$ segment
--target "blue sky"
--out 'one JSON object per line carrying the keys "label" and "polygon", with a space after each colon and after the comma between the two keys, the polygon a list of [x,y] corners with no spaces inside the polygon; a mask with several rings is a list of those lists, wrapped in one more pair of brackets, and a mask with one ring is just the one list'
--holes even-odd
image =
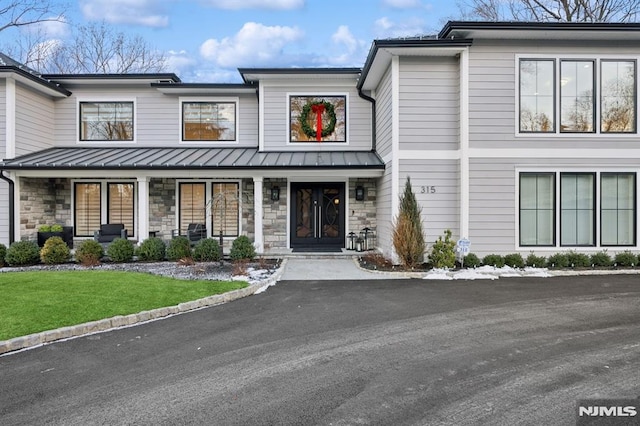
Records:
{"label": "blue sky", "polygon": [[[373,39],[401,37],[437,33],[448,19],[457,19],[459,15],[455,0],[449,0],[116,0],[64,0],[68,7],[65,19],[72,24],[85,24],[89,22],[105,20],[117,30],[142,35],[151,46],[164,52],[169,60],[169,71],[177,73],[184,82],[236,82],[240,80],[237,67],[314,67],[318,66],[341,67],[359,67],[363,64]],[[51,38],[65,39],[69,31],[68,25],[50,24],[45,28]],[[2,32],[3,38],[16,33]]]}

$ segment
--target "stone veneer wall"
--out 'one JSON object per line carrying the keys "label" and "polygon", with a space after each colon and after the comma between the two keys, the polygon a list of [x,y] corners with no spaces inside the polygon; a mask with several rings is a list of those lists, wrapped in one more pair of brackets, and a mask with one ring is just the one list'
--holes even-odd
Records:
{"label": "stone veneer wall", "polygon": [[41,225],[59,224],[65,226],[73,226],[71,215],[71,184],[69,179],[37,178],[20,178],[20,239],[35,240],[38,229]]}
{"label": "stone veneer wall", "polygon": [[149,231],[157,231],[157,237],[167,240],[171,240],[172,232],[176,227],[176,180],[165,178],[153,178],[149,180]]}
{"label": "stone veneer wall", "polygon": [[241,185],[241,198],[242,202],[241,207],[241,234],[247,236],[252,241],[254,241],[255,235],[255,227],[254,214],[255,210],[254,205],[254,184],[252,180],[244,179]]}
{"label": "stone veneer wall", "polygon": [[[264,179],[264,186],[263,199],[264,213],[263,222],[264,248],[265,252],[287,249],[287,179]],[[272,201],[270,197],[272,186],[279,186],[280,190],[280,196],[279,201]]]}
{"label": "stone veneer wall", "polygon": [[[377,187],[375,179],[363,178],[357,178],[349,180],[349,205],[350,209],[349,216],[349,228],[346,233],[353,232],[357,234],[365,227],[371,228],[377,236],[376,201]],[[362,201],[356,201],[355,196],[355,188],[363,185],[365,193],[365,199]]]}

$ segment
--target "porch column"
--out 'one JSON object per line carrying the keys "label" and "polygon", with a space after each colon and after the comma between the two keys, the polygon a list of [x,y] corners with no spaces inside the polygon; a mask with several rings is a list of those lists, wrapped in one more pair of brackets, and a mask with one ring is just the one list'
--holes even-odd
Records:
{"label": "porch column", "polygon": [[137,177],[138,187],[138,241],[141,242],[149,237],[149,178],[145,176]]}
{"label": "porch column", "polygon": [[263,224],[263,177],[253,177],[254,187],[254,238],[255,240],[254,245],[257,253],[263,253],[264,249]]}

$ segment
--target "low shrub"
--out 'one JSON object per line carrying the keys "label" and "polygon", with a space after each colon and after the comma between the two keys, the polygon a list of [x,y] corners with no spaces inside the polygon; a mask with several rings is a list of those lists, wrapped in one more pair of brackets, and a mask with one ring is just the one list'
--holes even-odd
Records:
{"label": "low shrub", "polygon": [[469,253],[464,257],[462,265],[464,267],[471,268],[475,268],[481,265],[481,261],[477,255],[473,253]]}
{"label": "low shrub", "polygon": [[591,262],[589,256],[583,253],[578,253],[574,251],[567,252],[567,259],[569,267],[578,268],[591,267]]}
{"label": "low shrub", "polygon": [[221,257],[221,253],[220,246],[217,240],[212,238],[207,238],[199,240],[195,246],[193,256],[196,261],[219,261]]}
{"label": "low shrub", "polygon": [[495,254],[490,254],[483,257],[482,261],[483,265],[490,266],[498,267],[499,268],[504,266],[505,264],[504,259],[501,255]]}
{"label": "low shrub", "polygon": [[6,264],[5,260],[7,249],[5,245],[4,244],[0,244],[0,267],[4,267]]}
{"label": "low shrub", "polygon": [[613,265],[613,261],[611,257],[606,250],[604,250],[597,253],[591,254],[590,259],[591,265],[598,267],[610,267]]}
{"label": "low shrub", "polygon": [[517,253],[512,253],[514,254],[508,254],[504,256],[504,264],[513,268],[523,268],[525,265],[524,259],[523,259],[521,254]]}
{"label": "low shrub", "polygon": [[59,224],[55,224],[50,227],[51,232],[63,232],[63,226]]}
{"label": "low shrub", "polygon": [[434,242],[428,257],[430,265],[434,268],[451,268],[455,267],[456,259],[456,251],[455,253],[456,242],[451,239],[452,233],[449,229],[444,231],[444,240],[443,236],[439,236],[436,242]]}
{"label": "low shrub", "polygon": [[171,261],[175,261],[186,258],[191,259],[192,257],[192,253],[189,240],[186,236],[177,236],[170,241],[167,247],[166,251],[166,255],[167,259]]}
{"label": "low shrub", "polygon": [[629,251],[623,251],[625,252],[620,252],[616,254],[614,260],[616,265],[622,267],[632,267],[636,266],[638,261],[638,257]]}
{"label": "low shrub", "polygon": [[121,263],[126,262],[130,262],[133,258],[134,252],[134,248],[132,242],[127,239],[121,238],[116,238],[108,245],[107,250],[107,255],[113,263],[114,262]]}
{"label": "low shrub", "polygon": [[47,239],[44,245],[40,251],[40,260],[44,263],[49,265],[54,264],[59,264],[67,262],[70,258],[70,251],[66,243],[63,241],[61,237],[54,236]]}
{"label": "low shrub", "polygon": [[166,246],[164,242],[161,238],[152,237],[143,241],[137,249],[136,254],[140,261],[161,261],[165,259],[166,250]]}
{"label": "low shrub", "polygon": [[91,266],[96,265],[100,263],[100,259],[104,256],[104,252],[103,248],[100,243],[94,240],[83,240],[79,245],[75,252],[75,259],[80,263],[85,266]]}
{"label": "low shrub", "polygon": [[546,257],[542,256],[538,256],[533,253],[530,253],[527,257],[525,262],[526,266],[530,267],[534,267],[538,268],[545,267],[547,263],[547,261]]}
{"label": "low shrub", "polygon": [[233,260],[252,260],[256,257],[255,249],[253,245],[247,236],[242,235],[237,238],[233,241],[232,246],[230,252],[230,258]]}
{"label": "low shrub", "polygon": [[569,264],[568,257],[566,253],[557,253],[550,256],[547,261],[547,266],[551,268],[565,268],[569,266]]}
{"label": "low shrub", "polygon": [[38,245],[32,241],[17,241],[12,243],[8,249],[5,256],[5,260],[8,265],[15,266],[25,266],[38,264],[40,260],[40,251]]}

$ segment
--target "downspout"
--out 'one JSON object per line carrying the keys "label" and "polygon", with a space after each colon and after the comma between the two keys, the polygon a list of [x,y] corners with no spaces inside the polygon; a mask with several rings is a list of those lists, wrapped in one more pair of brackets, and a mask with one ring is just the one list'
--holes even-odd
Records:
{"label": "downspout", "polygon": [[15,220],[14,211],[14,200],[15,190],[14,185],[15,185],[13,180],[3,174],[4,170],[0,170],[0,179],[1,179],[8,183],[9,187],[9,205],[8,203],[9,211],[9,244],[12,244],[15,240],[15,229],[14,224]]}
{"label": "downspout", "polygon": [[376,126],[376,100],[373,98],[363,93],[362,88],[358,88],[358,95],[362,98],[371,103],[372,115],[372,147],[371,151],[375,152],[377,147],[376,146],[377,137]]}

